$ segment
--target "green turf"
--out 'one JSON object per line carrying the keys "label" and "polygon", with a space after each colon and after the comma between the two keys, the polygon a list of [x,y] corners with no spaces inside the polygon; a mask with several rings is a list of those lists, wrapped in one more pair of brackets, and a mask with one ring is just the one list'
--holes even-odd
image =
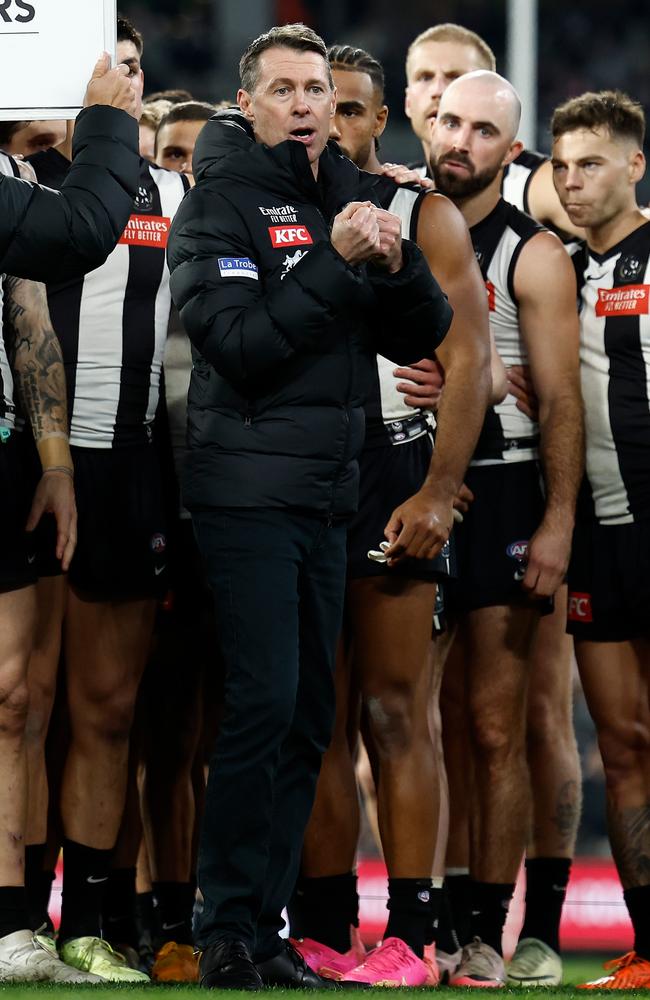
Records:
{"label": "green turf", "polygon": [[[197,986],[137,986],[133,985],[61,986],[42,984],[20,986],[10,985],[0,986],[0,999],[16,997],[16,1000],[29,1000],[40,997],[74,998],[74,1000],[91,1000],[99,995],[105,1000],[110,996],[118,994],[126,1000],[152,1000],[157,997],[161,1000],[197,1000]],[[596,957],[592,956],[564,958],[565,987],[539,990],[511,989],[497,991],[499,996],[527,997],[533,995],[541,996],[546,1000],[553,1000],[561,998],[585,996],[574,989],[574,984],[602,976],[602,958],[613,956]],[[475,991],[440,988],[434,992],[442,1000],[458,999],[459,994],[466,995]],[[223,1000],[250,1000],[252,994],[245,992],[222,991]],[[422,994],[431,990],[411,990],[399,989],[399,1000],[408,1000],[416,995],[422,1000]],[[328,990],[307,994],[315,1000],[332,996]],[[273,990],[276,997],[296,997],[295,991]],[[639,993],[617,991],[616,996],[639,996]],[[216,998],[218,992],[212,991],[211,998]],[[603,996],[608,990],[598,994]]]}

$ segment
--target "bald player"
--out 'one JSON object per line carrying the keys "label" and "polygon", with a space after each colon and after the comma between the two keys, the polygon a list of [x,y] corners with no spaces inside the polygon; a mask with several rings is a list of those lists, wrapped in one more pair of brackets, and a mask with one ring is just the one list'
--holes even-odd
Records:
{"label": "bald player", "polygon": [[[527,889],[525,921],[510,972],[514,981],[526,986],[548,981],[549,963],[560,980],[559,927],[580,814],[580,769],[572,715],[572,639],[564,633],[568,590],[563,585],[555,596],[555,611],[542,619],[533,645],[528,713],[527,746],[533,804],[532,833],[526,860]],[[441,24],[424,31],[410,46],[407,58],[406,112],[429,160],[431,123],[435,121],[442,94],[455,79],[475,69],[495,70],[495,54],[480,36],[457,24]],[[446,885],[461,945],[466,937],[470,907],[466,851],[471,803],[463,793],[454,793],[457,785],[464,789],[467,763],[463,749],[463,678],[451,668],[445,672],[442,691],[445,749],[451,796],[450,839]],[[503,170],[502,195],[505,200],[553,228],[570,233],[581,232],[564,211],[553,188],[551,165],[542,155],[524,150]],[[452,966],[459,954],[458,941],[443,908],[438,953],[440,965]],[[508,365],[509,388],[524,411],[530,383],[524,366]]]}
{"label": "bald player", "polygon": [[541,614],[547,610],[567,571],[576,496],[582,469],[582,420],[578,373],[578,327],[574,270],[559,239],[501,198],[502,172],[522,151],[516,138],[520,114],[519,98],[509,82],[491,71],[479,70],[462,76],[448,87],[440,102],[431,133],[431,164],[437,189],[453,200],[464,216],[487,287],[491,325],[498,351],[506,364],[528,364],[540,405],[538,424],[519,410],[512,395],[489,411],[465,481],[476,498],[457,533],[458,579],[452,604],[458,623],[453,669],[465,670],[475,781],[470,870],[473,886],[471,939],[450,982],[455,985],[500,986],[506,981],[500,939],[529,827],[528,776],[526,764],[526,714],[532,645]]}

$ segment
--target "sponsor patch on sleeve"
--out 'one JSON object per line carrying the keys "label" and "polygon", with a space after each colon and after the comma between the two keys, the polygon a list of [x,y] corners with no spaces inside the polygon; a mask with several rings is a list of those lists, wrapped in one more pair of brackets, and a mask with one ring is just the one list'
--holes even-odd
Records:
{"label": "sponsor patch on sleeve", "polygon": [[589,623],[593,622],[593,616],[591,600],[591,595],[587,593],[575,592],[570,592],[568,600],[568,620],[572,622]]}
{"label": "sponsor patch on sleeve", "polygon": [[258,268],[249,257],[218,257],[219,272],[222,277],[247,277],[255,280],[259,279],[258,272]]}

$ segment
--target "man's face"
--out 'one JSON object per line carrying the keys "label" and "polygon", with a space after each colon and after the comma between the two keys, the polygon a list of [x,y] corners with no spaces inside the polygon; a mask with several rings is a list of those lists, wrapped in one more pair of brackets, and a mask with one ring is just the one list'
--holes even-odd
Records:
{"label": "man's face", "polygon": [[466,73],[485,68],[485,63],[477,49],[472,45],[449,41],[431,41],[422,43],[415,48],[408,62],[405,113],[410,118],[413,130],[425,147],[429,145],[431,120],[435,119],[442,94],[453,80]]}
{"label": "man's face", "polygon": [[31,121],[23,128],[14,133],[9,144],[5,150],[13,155],[20,155],[27,157],[35,153],[46,150],[63,142],[66,136],[66,120],[56,120],[52,121]]}
{"label": "man's face", "polygon": [[144,86],[144,75],[141,66],[140,56],[134,43],[127,40],[117,42],[116,55],[118,64],[123,63],[129,68],[129,77],[137,99],[136,117],[139,118],[142,112],[142,101]]}
{"label": "man's face", "polygon": [[160,166],[182,173],[192,177],[192,157],[197,138],[204,126],[206,121],[178,121],[163,125],[158,131],[156,146],[156,163]]}
{"label": "man's face", "polygon": [[333,77],[336,90],[336,109],[334,118],[331,122],[330,137],[340,145],[343,152],[360,168],[364,168],[374,148],[374,140],[384,131],[388,110],[381,102],[368,73],[353,70],[333,69]]}
{"label": "man's face", "polygon": [[253,94],[240,89],[237,98],[240,108],[252,124],[258,141],[272,147],[286,140],[298,142],[305,146],[309,160],[313,168],[324,149],[329,137],[330,122],[334,112],[336,96],[329,83],[327,62],[316,52],[303,52],[280,46],[265,50],[259,58],[257,83]]}
{"label": "man's face", "polygon": [[552,156],[554,183],[561,203],[574,225],[585,228],[599,227],[609,222],[628,207],[631,193],[644,173],[645,161],[636,144],[628,140],[611,137],[608,128],[599,127],[592,129],[579,129],[563,134],[554,141]]}
{"label": "man's face", "polygon": [[451,89],[441,103],[438,115],[431,130],[431,162],[437,189],[451,198],[460,200],[487,188],[497,176],[503,166],[517,155],[522,145],[512,141],[513,131],[512,106],[504,92],[482,82],[467,80]]}

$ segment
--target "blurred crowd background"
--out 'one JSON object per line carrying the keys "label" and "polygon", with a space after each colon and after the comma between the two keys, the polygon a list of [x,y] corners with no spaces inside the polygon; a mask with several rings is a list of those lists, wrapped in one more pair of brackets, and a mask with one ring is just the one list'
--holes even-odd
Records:
{"label": "blurred crowd background", "polygon": [[[237,87],[236,48],[273,23],[302,19],[322,34],[328,44],[338,41],[363,46],[382,61],[386,71],[387,99],[392,115],[383,145],[386,159],[415,158],[419,152],[403,114],[404,56],[409,43],[419,32],[435,23],[452,20],[480,33],[496,52],[499,71],[505,72],[507,0],[503,0],[281,0],[120,0],[119,7],[138,24],[145,36],[147,89],[151,91],[171,86],[188,87],[199,99],[233,99]],[[539,80],[537,149],[549,152],[548,122],[553,108],[564,99],[590,89],[621,88],[650,109],[650,74],[647,69],[648,35],[648,0],[594,0],[572,3],[561,0],[539,0]],[[650,183],[642,189],[650,197]]]}
{"label": "blurred crowd background", "polygon": [[[145,37],[144,63],[147,93],[171,87],[187,87],[198,100],[234,100],[238,84],[237,57],[252,38],[275,23],[302,20],[322,34],[328,44],[338,42],[361,45],[381,60],[386,70],[387,101],[392,115],[382,145],[383,158],[402,162],[419,158],[420,151],[403,114],[404,58],[408,45],[418,33],[435,23],[453,20],[479,33],[496,52],[498,69],[505,73],[507,0],[326,0],[124,0],[117,5],[138,27]],[[562,0],[539,0],[539,78],[537,148],[549,152],[548,122],[553,108],[564,99],[590,89],[620,88],[642,103],[650,114],[650,74],[647,66],[648,38],[648,0],[591,0],[572,4]],[[576,691],[576,729],[580,746],[584,779],[584,806],[578,854],[609,854],[604,818],[604,793],[601,766],[590,718],[578,687]],[[643,199],[650,202],[650,182],[647,178],[640,191]]]}

